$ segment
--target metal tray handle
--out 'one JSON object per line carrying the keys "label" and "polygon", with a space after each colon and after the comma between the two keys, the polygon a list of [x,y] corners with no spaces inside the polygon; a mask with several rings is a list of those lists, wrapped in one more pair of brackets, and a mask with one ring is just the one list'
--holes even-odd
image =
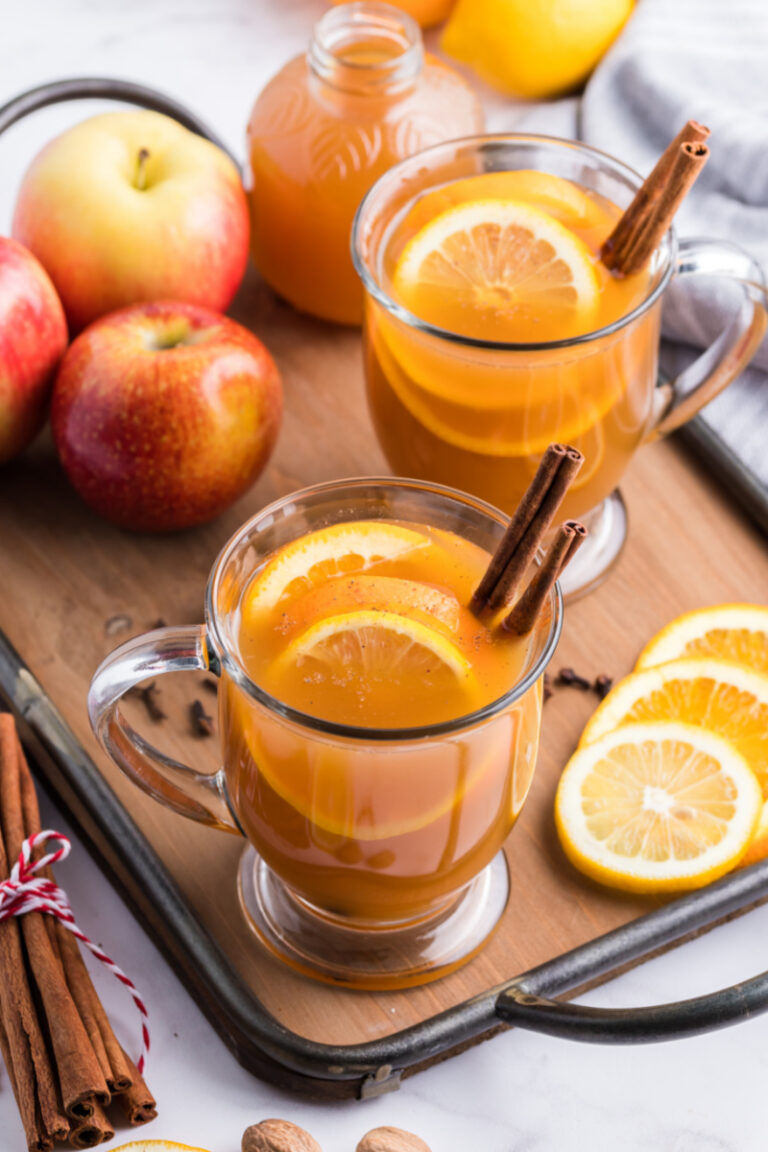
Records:
{"label": "metal tray handle", "polygon": [[183,105],[164,93],[133,82],[110,78],[76,78],[54,81],[28,90],[18,95],[0,107],[0,135],[13,125],[35,111],[59,103],[85,99],[106,99],[130,104],[167,115],[179,122],[182,126],[212,142],[228,155],[240,172],[241,164],[214,131]]}
{"label": "metal tray handle", "polygon": [[683,1038],[723,1028],[768,1010],[768,971],[759,976],[704,996],[661,1005],[628,1009],[606,1009],[550,1000],[527,992],[522,988],[511,988],[500,994],[496,1003],[496,1012],[500,1019],[511,1025],[573,1041],[607,1044],[638,1044]]}

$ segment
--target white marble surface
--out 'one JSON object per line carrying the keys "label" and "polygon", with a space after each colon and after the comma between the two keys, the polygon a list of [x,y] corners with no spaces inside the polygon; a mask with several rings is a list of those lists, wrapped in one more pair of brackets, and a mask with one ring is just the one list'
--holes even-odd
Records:
{"label": "white marble surface", "polygon": [[[602,1150],[674,1152],[761,1152],[766,1147],[763,1078],[768,1072],[768,1017],[688,1042],[624,1049],[577,1045],[518,1032],[506,1034],[407,1081],[400,1092],[370,1103],[308,1104],[267,1087],[240,1068],[76,839],[72,859],[60,870],[80,922],[140,984],[151,1010],[153,1049],[147,1075],[159,1100],[160,1118],[139,1134],[202,1145],[212,1152],[237,1152],[243,1128],[266,1116],[285,1116],[309,1128],[327,1152],[352,1152],[363,1131],[380,1124],[395,1124],[421,1134],[436,1152],[532,1152]],[[239,154],[249,105],[261,83],[288,55],[304,45],[313,18],[324,9],[320,0],[71,0],[0,0],[0,103],[25,88],[62,76],[109,75],[138,80],[167,90],[203,115]],[[626,975],[588,997],[595,1005],[633,1005],[690,996],[745,978],[767,966],[767,907]],[[0,230],[8,230],[17,181],[27,160],[52,133],[91,110],[84,104],[47,110],[0,138]],[[16,1152],[24,1146],[7,1077],[0,1072],[0,1152]],[[122,1035],[132,1044],[137,1020],[126,996],[107,975],[97,974],[99,986]],[[493,123],[512,127],[526,111],[494,101]],[[45,800],[45,822],[67,832],[66,820]],[[552,130],[551,110],[542,117]],[[139,1135],[121,1131],[123,1141]]]}

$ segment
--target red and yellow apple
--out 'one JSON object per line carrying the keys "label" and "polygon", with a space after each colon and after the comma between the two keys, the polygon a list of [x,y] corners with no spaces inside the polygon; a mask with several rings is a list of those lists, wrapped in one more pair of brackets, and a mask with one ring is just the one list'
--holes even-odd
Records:
{"label": "red and yellow apple", "polygon": [[30,249],[46,268],[60,296],[73,333],[105,314],[135,302],[174,298],[218,311],[225,311],[240,284],[247,264],[249,232],[247,201],[237,169],[221,149],[166,116],[148,111],[108,113],[86,120],[52,140],[32,162],[24,176],[15,206],[12,235]]}
{"label": "red and yellow apple", "polygon": [[90,507],[119,526],[139,531],[156,532],[188,527],[214,518],[250,487],[261,472],[275,444],[282,413],[282,385],[274,361],[258,337],[225,316],[177,301],[132,306],[102,318],[76,337],[63,360],[54,385],[50,422],[61,463],[75,489]]}
{"label": "red and yellow apple", "polygon": [[0,463],[12,459],[30,444],[44,424],[55,370],[67,346],[67,328],[63,308],[49,277],[33,255],[12,239],[0,236]]}

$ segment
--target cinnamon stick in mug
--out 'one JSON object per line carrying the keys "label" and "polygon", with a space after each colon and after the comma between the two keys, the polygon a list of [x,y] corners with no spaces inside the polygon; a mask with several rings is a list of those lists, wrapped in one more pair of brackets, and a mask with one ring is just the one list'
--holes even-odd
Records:
{"label": "cinnamon stick in mug", "polygon": [[671,223],[680,205],[700,173],[709,156],[709,150],[705,143],[710,130],[695,120],[689,120],[669,145],[602,246],[600,255],[602,263],[617,275],[628,275],[638,271],[646,264]]}
{"label": "cinnamon stick in mug", "polygon": [[504,629],[519,635],[525,635],[532,630],[541,612],[549,592],[587,536],[587,530],[579,521],[566,521],[560,528],[556,537],[538,571],[504,620],[503,625]]}
{"label": "cinnamon stick in mug", "polygon": [[553,444],[548,447],[528,488],[524,494],[488,567],[470,602],[470,607],[476,614],[501,607],[513,597],[516,588],[528,568],[553,520],[567,490],[583,462],[583,456],[577,449],[561,444]]}

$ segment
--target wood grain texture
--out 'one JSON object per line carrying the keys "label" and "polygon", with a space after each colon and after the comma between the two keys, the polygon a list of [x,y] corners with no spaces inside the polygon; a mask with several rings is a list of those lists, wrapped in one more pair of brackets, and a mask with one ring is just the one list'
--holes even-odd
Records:
{"label": "wood grain texture", "polygon": [[[0,579],[3,588],[0,623],[165,863],[199,917],[267,1007],[289,1028],[312,1039],[343,1044],[384,1036],[435,1013],[652,909],[656,901],[611,893],[581,877],[565,860],[555,836],[552,813],[555,782],[597,698],[573,689],[560,690],[546,705],[540,758],[529,801],[506,846],[512,878],[511,902],[499,929],[482,954],[464,969],[433,985],[403,993],[370,994],[345,992],[302,979],[267,956],[246,929],[237,901],[234,878],[243,842],[171,815],[135,789],[103,756],[90,733],[85,707],[88,682],[100,659],[116,644],[164,619],[169,625],[200,621],[206,576],[220,548],[240,523],[270,500],[301,486],[326,479],[388,472],[366,416],[359,334],[299,318],[253,280],[238,297],[236,315],[267,342],[283,374],[286,397],[285,422],[276,454],[257,486],[222,518],[201,529],[158,538],[127,535],[96,519],[66,486],[48,439],[4,472],[0,503]],[[764,540],[717,489],[710,476],[671,441],[643,449],[632,465],[623,490],[630,510],[630,544],[603,588],[567,609],[563,638],[552,668],[571,665],[588,677],[627,674],[648,636],[681,611],[723,601],[766,601],[768,559]],[[153,725],[137,702],[128,703],[136,723],[165,750],[202,768],[216,769],[217,741],[192,734],[188,706],[198,696],[209,710],[214,698],[192,677],[173,676],[159,684],[166,722]],[[104,622],[119,613],[131,617],[132,629],[107,637]]]}

